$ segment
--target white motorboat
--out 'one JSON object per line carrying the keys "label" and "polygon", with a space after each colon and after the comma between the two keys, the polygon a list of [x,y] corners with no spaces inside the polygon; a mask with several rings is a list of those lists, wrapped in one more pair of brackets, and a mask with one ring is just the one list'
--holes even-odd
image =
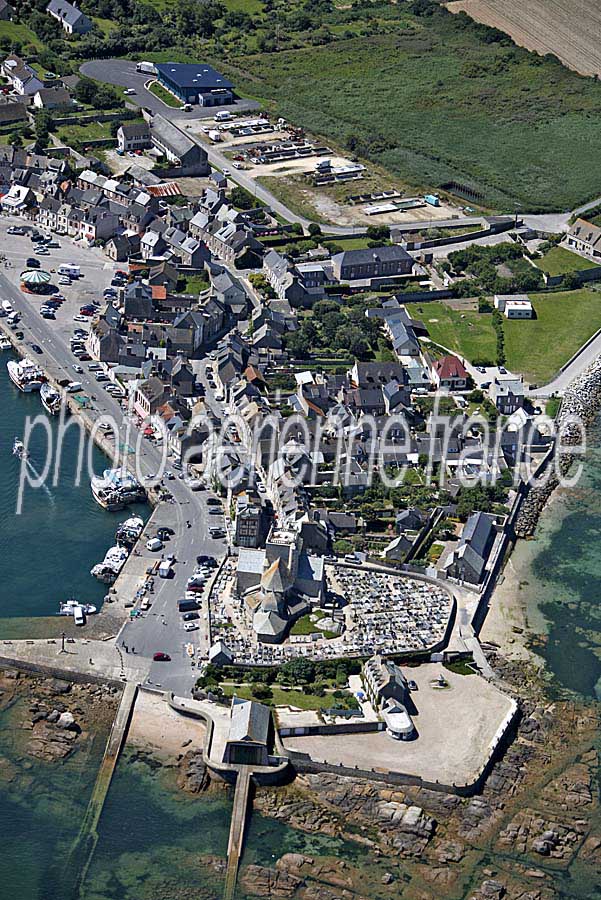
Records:
{"label": "white motorboat", "polygon": [[138,540],[144,528],[144,522],[142,518],[138,516],[132,516],[122,523],[116,531],[115,538],[118,544],[122,544],[128,547],[132,547]]}
{"label": "white motorboat", "polygon": [[75,612],[76,607],[82,608],[84,615],[91,615],[97,612],[96,606],[89,604],[82,604],[74,599],[68,599],[68,600],[60,603],[58,615],[67,616],[73,616]]}
{"label": "white motorboat", "polygon": [[28,392],[39,391],[45,380],[44,372],[30,359],[25,358],[19,361],[11,360],[7,362],[7,371],[12,382],[23,392]]}
{"label": "white motorboat", "polygon": [[21,459],[27,459],[27,453],[24,444],[18,437],[15,437],[12,450],[13,455],[14,455]]}
{"label": "white motorboat", "polygon": [[115,545],[108,550],[103,561],[95,565],[91,570],[91,574],[99,580],[107,584],[113,584],[117,578],[129,555],[129,549],[118,545]]}
{"label": "white motorboat", "polygon": [[53,386],[46,382],[40,387],[40,397],[43,406],[49,414],[56,415],[59,413],[61,405],[61,395]]}
{"label": "white motorboat", "polygon": [[91,488],[94,499],[104,508],[113,511],[119,510],[134,502],[143,502],[146,498],[145,491],[135,478],[120,468],[106,469],[101,476],[96,476],[91,479]]}

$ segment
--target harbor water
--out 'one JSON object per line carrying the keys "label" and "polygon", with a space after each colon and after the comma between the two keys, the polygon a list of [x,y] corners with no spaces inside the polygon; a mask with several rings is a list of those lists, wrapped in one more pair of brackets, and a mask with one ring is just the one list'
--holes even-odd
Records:
{"label": "harbor water", "polygon": [[[56,485],[52,484],[60,424],[58,416],[50,416],[43,410],[38,393],[23,393],[14,386],[7,375],[6,362],[11,357],[7,352],[0,354],[0,401],[3,413],[0,420],[0,568],[2,587],[0,594],[0,636],[2,632],[2,619],[49,616],[57,613],[60,601],[73,597],[100,607],[108,588],[90,575],[91,566],[102,560],[107,549],[114,544],[115,529],[128,513],[110,513],[100,507],[92,498],[87,471],[88,436],[84,435],[85,447],[84,462],[80,485],[76,484],[81,430],[74,417],[67,418],[68,425],[61,443],[59,474]],[[17,515],[22,460],[12,454],[14,438],[23,436],[27,417],[33,419],[37,416],[45,417],[51,428],[53,449],[52,466],[47,484],[36,489],[26,486],[23,491],[21,513]],[[36,426],[31,436],[29,458],[25,463],[32,478],[43,471],[47,453],[48,436],[43,426]],[[107,457],[94,446],[90,456],[94,472],[100,473],[108,466]],[[23,634],[33,632],[23,621]],[[18,637],[12,621],[10,637]]]}

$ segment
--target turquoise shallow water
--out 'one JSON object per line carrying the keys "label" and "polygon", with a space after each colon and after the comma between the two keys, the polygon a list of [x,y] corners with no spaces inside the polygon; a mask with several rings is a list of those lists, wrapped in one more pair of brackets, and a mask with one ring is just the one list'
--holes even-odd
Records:
{"label": "turquoise shallow water", "polygon": [[574,488],[559,490],[541,518],[535,541],[520,545],[513,560],[522,584],[522,598],[527,608],[531,628],[546,631],[546,644],[539,650],[558,687],[587,697],[601,699],[601,419],[590,434],[588,451],[584,460],[582,477]]}
{"label": "turquoise shallow water", "polygon": [[[14,438],[24,434],[26,418],[41,415],[49,422],[55,449],[59,423],[58,417],[47,417],[37,394],[23,394],[11,383],[6,370],[7,352],[0,355],[0,399],[3,414],[0,420],[0,572],[2,583],[0,594],[0,617],[24,617],[52,615],[57,612],[60,601],[72,596],[100,606],[107,588],[89,574],[91,566],[102,559],[108,547],[113,544],[116,527],[126,515],[107,512],[97,505],[91,496],[86,460],[80,486],[76,485],[80,430],[76,424],[69,424],[62,445],[58,483],[39,489],[25,487],[21,514],[17,515],[21,461],[11,454]],[[47,436],[42,427],[36,427],[32,435],[30,460],[36,471],[41,472],[46,458]],[[107,465],[107,459],[97,448],[91,447],[91,458],[94,472],[101,472]],[[51,463],[55,466],[56,448]]]}

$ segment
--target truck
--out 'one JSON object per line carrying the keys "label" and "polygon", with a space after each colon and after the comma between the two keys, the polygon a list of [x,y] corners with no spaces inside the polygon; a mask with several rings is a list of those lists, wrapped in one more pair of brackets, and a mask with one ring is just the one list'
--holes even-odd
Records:
{"label": "truck", "polygon": [[171,561],[167,560],[161,560],[158,571],[159,577],[164,578],[170,578],[172,571],[172,566]]}
{"label": "truck", "polygon": [[152,62],[146,61],[141,61],[136,64],[136,71],[140,73],[149,74],[155,75],[157,72],[156,68]]}
{"label": "truck", "polygon": [[232,113],[225,111],[220,111],[215,114],[215,121],[227,121],[233,118]]}
{"label": "truck", "polygon": [[59,275],[64,276],[68,276],[71,278],[79,278],[81,274],[81,266],[69,263],[67,264],[62,264],[58,267],[57,271]]}
{"label": "truck", "polygon": [[439,207],[440,203],[439,196],[431,194],[425,194],[424,199],[425,203],[435,207]]}
{"label": "truck", "polygon": [[209,130],[208,132],[208,136],[210,140],[214,143],[220,142],[221,140],[221,136],[218,130]]}

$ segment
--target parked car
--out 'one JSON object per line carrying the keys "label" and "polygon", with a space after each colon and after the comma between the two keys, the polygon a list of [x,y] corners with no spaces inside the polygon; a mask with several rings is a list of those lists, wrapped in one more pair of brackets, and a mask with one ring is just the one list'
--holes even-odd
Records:
{"label": "parked car", "polygon": [[71,286],[71,281],[69,278],[65,277],[60,277],[57,284],[67,286]]}
{"label": "parked car", "polygon": [[34,352],[38,354],[42,354],[43,352],[42,348],[38,345],[38,344],[35,343],[31,344],[31,347]]}
{"label": "parked car", "polygon": [[72,367],[75,372],[79,374],[83,373],[84,370],[83,369],[80,365],[76,364],[75,363]]}
{"label": "parked car", "polygon": [[7,230],[7,234],[12,235],[25,235],[25,228],[21,226],[10,226]]}
{"label": "parked car", "polygon": [[194,621],[199,619],[200,617],[198,613],[196,612],[188,612],[183,615],[183,621],[188,622]]}
{"label": "parked car", "polygon": [[199,629],[199,625],[197,622],[191,621],[190,622],[186,622],[184,625],[184,629],[186,632],[190,632]]}
{"label": "parked car", "polygon": [[40,268],[40,261],[34,257],[29,257],[26,261],[26,267],[31,268]]}

